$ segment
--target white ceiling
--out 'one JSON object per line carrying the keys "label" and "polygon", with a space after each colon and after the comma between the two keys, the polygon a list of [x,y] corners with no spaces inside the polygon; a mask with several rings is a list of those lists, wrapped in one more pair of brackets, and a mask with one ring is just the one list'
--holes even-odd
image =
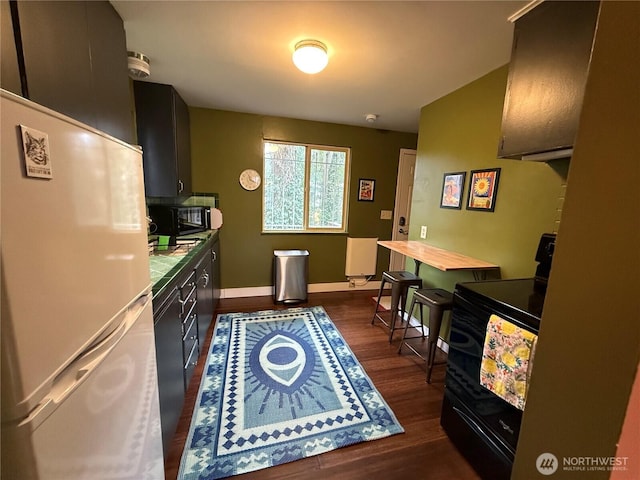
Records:
{"label": "white ceiling", "polygon": [[[507,18],[529,2],[525,1],[289,1],[159,1],[111,0],[124,22],[128,49],[143,53],[151,59],[151,75],[148,81],[173,85],[190,106],[295,118],[417,133],[420,108],[508,62],[511,48],[513,27]],[[291,60],[294,43],[307,38],[320,40],[328,46],[330,60],[327,68],[319,74],[308,75],[296,70]],[[365,121],[365,114],[379,114],[378,121],[371,125]]]}

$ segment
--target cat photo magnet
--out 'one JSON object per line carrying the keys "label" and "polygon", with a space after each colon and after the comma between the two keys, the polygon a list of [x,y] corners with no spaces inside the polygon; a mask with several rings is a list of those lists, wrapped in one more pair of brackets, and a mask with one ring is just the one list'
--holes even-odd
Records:
{"label": "cat photo magnet", "polygon": [[20,124],[22,135],[23,150],[25,160],[26,172],[28,176],[33,177],[51,179],[52,175],[51,157],[50,156],[48,134]]}

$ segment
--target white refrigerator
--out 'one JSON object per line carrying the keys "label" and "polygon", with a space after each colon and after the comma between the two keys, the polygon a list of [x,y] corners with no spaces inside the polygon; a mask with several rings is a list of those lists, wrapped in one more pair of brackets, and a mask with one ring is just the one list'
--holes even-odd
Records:
{"label": "white refrigerator", "polygon": [[0,241],[1,255],[1,424],[2,478],[7,480],[52,479],[139,479],[162,480],[164,476],[147,242],[147,233],[141,151],[86,125],[2,90],[1,95]]}

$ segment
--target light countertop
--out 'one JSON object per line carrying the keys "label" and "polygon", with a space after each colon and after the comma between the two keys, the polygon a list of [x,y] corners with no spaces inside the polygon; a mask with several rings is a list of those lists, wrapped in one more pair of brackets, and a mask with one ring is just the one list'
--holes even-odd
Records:
{"label": "light countertop", "polygon": [[154,298],[160,294],[163,290],[182,270],[192,259],[201,253],[202,248],[208,239],[217,234],[218,230],[210,230],[188,235],[183,238],[177,240],[192,239],[200,240],[197,244],[175,249],[171,247],[165,252],[158,252],[149,255],[149,265],[152,288]]}

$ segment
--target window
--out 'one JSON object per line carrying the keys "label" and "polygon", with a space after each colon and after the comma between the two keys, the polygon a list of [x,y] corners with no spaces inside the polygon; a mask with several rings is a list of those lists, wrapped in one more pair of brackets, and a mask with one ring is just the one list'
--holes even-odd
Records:
{"label": "window", "polygon": [[332,232],[341,233],[346,231],[349,162],[350,152],[348,148],[322,146],[264,141],[263,232]]}

